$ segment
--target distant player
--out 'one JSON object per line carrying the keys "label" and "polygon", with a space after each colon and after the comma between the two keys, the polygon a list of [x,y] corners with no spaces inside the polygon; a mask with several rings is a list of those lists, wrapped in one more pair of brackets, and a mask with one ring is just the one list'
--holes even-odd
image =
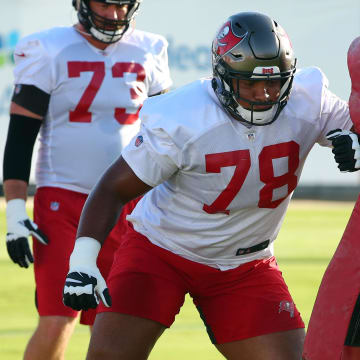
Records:
{"label": "distant player", "polygon": [[[33,243],[36,290],[36,304],[40,317],[38,325],[26,349],[25,359],[63,359],[66,346],[73,330],[78,312],[64,306],[61,297],[62,288],[68,269],[68,259],[73,248],[79,217],[87,195],[105,169],[117,158],[122,149],[139,129],[139,111],[146,98],[166,91],[171,85],[167,57],[167,42],[162,36],[134,29],[131,25],[140,4],[141,0],[74,0],[73,4],[78,14],[79,22],[72,27],[59,27],[33,34],[21,40],[15,50],[15,87],[10,110],[10,122],[4,158],[4,189],[7,202],[7,247],[11,259],[23,268],[34,262],[27,239],[30,234],[36,239]],[[25,206],[33,146],[40,129],[40,146],[36,168],[36,181],[37,189],[34,202],[34,223],[27,217]],[[120,223],[113,231],[99,258],[98,264],[105,277],[112,263],[113,252],[124,230]],[[95,313],[82,315],[82,323],[92,324]]]}
{"label": "distant player", "polygon": [[[326,146],[331,145],[325,134],[337,127],[348,129],[352,126],[347,103],[328,91],[326,76],[317,68],[306,68],[295,73],[296,62],[290,41],[282,27],[267,16],[259,13],[245,12],[231,16],[222,26],[213,42],[212,51],[213,78],[199,80],[163,96],[147,100],[141,111],[142,125],[140,131],[106,172],[91,193],[83,210],[64,288],[64,303],[73,308],[86,308],[97,304],[99,295],[103,303],[94,325],[87,359],[147,359],[155,343],[167,327],[171,326],[184,301],[185,294],[190,293],[213,343],[227,360],[300,360],[304,337],[304,324],[288,290],[274,257],[273,245],[281,226],[292,194],[297,185],[306,158],[315,143]],[[128,218],[134,226],[117,253],[106,285],[96,266],[97,254],[109,231],[116,222],[118,211],[127,201],[146,193]]]}

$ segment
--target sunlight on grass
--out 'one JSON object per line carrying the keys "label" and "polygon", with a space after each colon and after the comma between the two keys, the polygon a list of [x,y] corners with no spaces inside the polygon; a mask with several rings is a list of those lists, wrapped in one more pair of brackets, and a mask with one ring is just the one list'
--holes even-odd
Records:
{"label": "sunlight on grass", "polygon": [[[306,323],[310,317],[311,311],[322,276],[334,251],[341,237],[354,205],[350,203],[304,202],[293,200],[275,245],[276,254],[281,269],[296,303]],[[0,311],[1,315],[0,330],[0,359],[13,360],[21,359],[23,351],[30,336],[37,323],[37,315],[34,305],[34,285],[32,269],[22,269],[12,264],[7,255],[5,243],[5,217],[4,206],[0,207],[0,232],[2,240],[0,244],[0,271],[4,280],[0,300]],[[216,350],[209,340],[204,326],[190,298],[188,297],[172,328],[167,330],[157,344],[150,357],[151,360],[181,360],[185,359],[208,360],[224,359]],[[78,325],[72,338],[68,349],[66,359],[71,360],[84,359],[89,338],[89,331],[87,327]]]}

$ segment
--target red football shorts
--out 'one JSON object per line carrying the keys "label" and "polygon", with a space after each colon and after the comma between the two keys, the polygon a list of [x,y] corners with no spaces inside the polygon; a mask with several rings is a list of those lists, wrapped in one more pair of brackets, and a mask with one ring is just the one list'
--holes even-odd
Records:
{"label": "red football shorts", "polygon": [[[62,294],[66,276],[69,268],[69,258],[74,246],[77,228],[82,209],[88,195],[59,188],[49,187],[40,187],[36,192],[34,199],[34,221],[47,236],[49,240],[49,244],[45,246],[33,238],[34,267],[36,287],[36,305],[40,316],[63,316],[76,317],[78,312],[62,304]],[[114,254],[130,224],[125,217],[134,207],[138,198],[125,206],[116,225],[105,242],[98,256],[98,266],[105,280],[110,270]],[[82,312],[80,320],[82,324],[92,325],[97,311],[92,309]]]}
{"label": "red football shorts", "polygon": [[184,302],[185,294],[190,294],[207,329],[211,341],[216,344],[220,344],[276,332],[280,332],[305,327],[301,317],[293,301],[274,257],[267,259],[253,261],[230,270],[224,271],[185,259],[153,244],[145,237],[130,228],[115,255],[114,262],[107,281],[112,301],[112,307],[107,308],[101,303],[97,312],[116,312],[150,319],[170,327]]}

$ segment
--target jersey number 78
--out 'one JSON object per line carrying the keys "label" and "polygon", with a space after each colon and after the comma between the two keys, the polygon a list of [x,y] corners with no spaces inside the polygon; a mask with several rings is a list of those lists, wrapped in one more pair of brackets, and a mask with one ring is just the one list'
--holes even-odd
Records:
{"label": "jersey number 78", "polygon": [[[295,173],[299,164],[299,145],[292,141],[266,146],[262,150],[259,155],[258,160],[260,179],[264,184],[260,191],[258,204],[259,208],[276,208],[295,188],[297,184],[297,177]],[[228,206],[238,193],[242,186],[250,169],[251,163],[250,150],[238,150],[223,153],[205,154],[206,172],[215,173],[220,173],[222,167],[235,166],[234,174],[227,186],[210,205],[204,204],[203,210],[209,214],[220,213],[229,214]],[[288,172],[279,176],[274,175],[273,159],[288,157]],[[287,195],[277,200],[272,200],[274,189],[287,185],[288,190]]]}

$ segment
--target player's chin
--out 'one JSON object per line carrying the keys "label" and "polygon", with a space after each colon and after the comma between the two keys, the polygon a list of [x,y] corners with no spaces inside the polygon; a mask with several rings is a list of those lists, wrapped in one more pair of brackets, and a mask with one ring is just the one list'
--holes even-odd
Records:
{"label": "player's chin", "polygon": [[263,112],[268,110],[271,109],[272,106],[268,105],[270,106],[262,106],[258,105],[260,106],[255,106],[252,108],[246,108],[246,110],[258,112]]}
{"label": "player's chin", "polygon": [[121,24],[115,25],[116,24],[109,25],[111,24],[107,24],[102,28],[106,31],[118,31],[123,29],[126,27],[123,25],[119,25]]}

